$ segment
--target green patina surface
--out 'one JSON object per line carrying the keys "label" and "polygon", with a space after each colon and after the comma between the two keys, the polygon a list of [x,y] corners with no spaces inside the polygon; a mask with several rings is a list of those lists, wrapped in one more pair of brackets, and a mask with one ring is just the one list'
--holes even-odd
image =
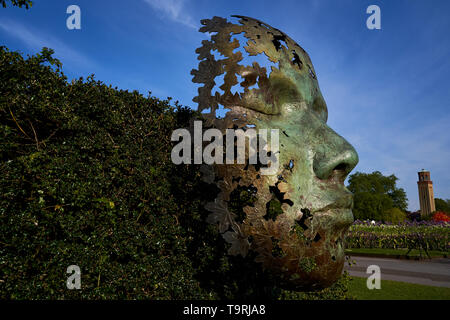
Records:
{"label": "green patina surface", "polygon": [[[218,128],[224,132],[227,128],[257,129],[277,129],[279,133],[279,152],[269,143],[269,148],[277,157],[278,165],[276,170],[267,175],[261,174],[261,168],[255,165],[216,165],[209,172],[206,180],[215,182],[220,189],[216,201],[208,204],[207,209],[212,212],[209,221],[218,224],[225,240],[231,244],[229,254],[247,256],[249,249],[257,253],[256,261],[279,277],[280,283],[286,287],[298,289],[307,288],[313,289],[329,286],[340,276],[344,261],[343,236],[354,219],[351,212],[352,195],[344,186],[345,178],[358,162],[357,153],[351,145],[327,125],[328,110],[320,90],[316,74],[309,56],[300,46],[284,33],[258,20],[238,15],[239,25],[218,17],[202,21],[203,26],[199,31],[212,33],[211,40],[204,40],[197,50],[199,62],[198,70],[192,70],[193,81],[202,84],[194,101],[198,103],[198,110],[204,113],[206,125]],[[241,209],[229,205],[236,202],[236,190],[242,187],[252,187],[256,192],[250,203],[240,201]],[[250,65],[242,64],[245,55],[249,57],[260,55],[266,56],[272,66],[269,70],[255,62]],[[220,106],[231,110],[224,117],[218,118],[216,112]],[[218,84],[213,80],[223,74],[224,84]],[[242,88],[241,92],[231,91],[236,84]],[[247,41],[239,41],[235,35],[242,35]],[[222,59],[215,59],[216,52],[221,53]],[[272,142],[274,137],[270,136],[268,141]]]}

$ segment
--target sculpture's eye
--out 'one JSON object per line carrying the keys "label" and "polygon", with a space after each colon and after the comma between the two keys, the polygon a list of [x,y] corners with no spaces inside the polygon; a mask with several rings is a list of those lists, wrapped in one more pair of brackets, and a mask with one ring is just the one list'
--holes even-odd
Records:
{"label": "sculpture's eye", "polygon": [[295,85],[289,78],[273,76],[270,80],[271,82],[271,93],[275,99],[281,104],[287,102],[292,102],[304,100],[303,99],[298,89]]}
{"label": "sculpture's eye", "polygon": [[318,115],[319,118],[323,120],[323,122],[327,123],[328,113],[327,106],[323,98],[321,97],[316,97],[314,100],[312,107],[314,112]]}

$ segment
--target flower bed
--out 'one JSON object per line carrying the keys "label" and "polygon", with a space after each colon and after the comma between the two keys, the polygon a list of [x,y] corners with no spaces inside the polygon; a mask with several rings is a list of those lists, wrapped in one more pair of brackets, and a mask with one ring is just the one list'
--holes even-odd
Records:
{"label": "flower bed", "polygon": [[449,241],[450,229],[450,223],[446,222],[425,221],[419,222],[405,222],[398,224],[383,224],[379,222],[363,221],[356,220],[350,228],[346,238],[346,242],[347,248],[373,248],[400,249],[404,248],[409,249],[421,249],[444,251],[449,251],[450,245]]}

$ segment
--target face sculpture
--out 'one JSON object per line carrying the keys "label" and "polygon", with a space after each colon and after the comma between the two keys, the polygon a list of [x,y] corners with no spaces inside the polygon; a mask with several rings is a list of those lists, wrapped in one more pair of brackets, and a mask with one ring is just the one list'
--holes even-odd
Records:
{"label": "face sculpture", "polygon": [[[216,184],[220,191],[215,201],[206,204],[206,209],[211,213],[206,221],[218,225],[219,232],[230,245],[229,254],[247,256],[251,250],[256,253],[256,261],[272,274],[281,287],[299,290],[313,290],[330,286],[341,274],[345,258],[343,241],[345,233],[353,221],[352,208],[352,195],[344,186],[345,178],[358,162],[357,153],[349,143],[327,126],[327,107],[320,91],[315,72],[308,54],[296,43],[281,31],[255,19],[236,15],[240,24],[234,24],[220,17],[202,21],[203,26],[199,31],[211,33],[211,40],[202,40],[202,47],[197,49],[199,64],[198,70],[192,70],[193,82],[203,84],[194,100],[203,112],[206,125],[215,127],[224,132],[228,128],[279,129],[278,171],[274,174],[261,175],[259,166],[246,164],[226,164],[202,167],[204,181]],[[242,209],[242,216],[230,209],[232,197],[236,195],[236,190],[249,192],[253,201]],[[243,65],[243,53],[251,57],[262,54],[274,64],[270,71],[254,62],[250,65]],[[230,110],[223,118],[217,117],[216,112],[219,105]],[[215,78],[223,75],[223,85],[214,92]],[[241,43],[234,37],[239,34],[246,38],[246,43]],[[232,92],[232,87],[238,85],[242,92]]]}

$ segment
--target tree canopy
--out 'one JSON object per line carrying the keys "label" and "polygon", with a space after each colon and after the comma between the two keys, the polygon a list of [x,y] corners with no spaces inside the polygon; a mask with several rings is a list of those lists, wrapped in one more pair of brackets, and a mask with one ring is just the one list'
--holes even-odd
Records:
{"label": "tree canopy", "polygon": [[[20,9],[23,5],[27,9],[32,6],[32,1],[28,0],[9,0],[13,6],[18,6]],[[0,4],[1,4],[3,8],[6,8],[7,4],[6,0],[0,0]]]}
{"label": "tree canopy", "polygon": [[407,198],[404,190],[395,186],[398,179],[395,175],[385,176],[378,171],[370,173],[365,173],[357,172],[350,175],[348,188],[354,195],[354,207],[353,211],[355,218],[360,220],[371,219],[379,221],[388,221],[393,222],[398,220],[400,216],[398,210],[391,210],[396,208],[404,212],[407,208]]}
{"label": "tree canopy", "polygon": [[439,198],[435,198],[435,207],[436,211],[441,211],[446,213],[450,213],[450,199],[448,199],[444,200]]}

